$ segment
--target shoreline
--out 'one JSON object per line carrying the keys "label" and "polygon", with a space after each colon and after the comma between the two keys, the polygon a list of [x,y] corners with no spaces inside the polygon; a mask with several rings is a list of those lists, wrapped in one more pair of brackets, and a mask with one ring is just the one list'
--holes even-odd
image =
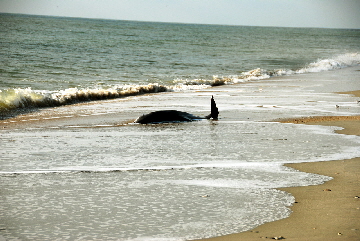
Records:
{"label": "shoreline", "polygon": [[[285,164],[285,166],[293,168],[303,172],[313,173],[333,177],[333,179],[320,185],[298,187],[278,188],[278,189],[292,194],[295,198],[295,203],[290,207],[292,211],[291,215],[287,218],[263,224],[250,231],[200,240],[215,241],[227,241],[244,240],[248,241],[263,240],[285,240],[301,241],[305,240],[312,241],[335,240],[351,241],[360,240],[360,190],[359,186],[360,180],[360,157],[351,159],[320,162],[314,162]],[[317,117],[309,117],[278,120],[284,123],[288,123],[331,126],[338,126],[344,128],[335,132],[339,134],[354,135],[360,136],[360,116],[319,116]],[[360,91],[352,91],[345,93],[360,97]]]}
{"label": "shoreline", "polygon": [[[355,198],[360,196],[360,189],[358,185],[360,181],[360,157],[352,159],[321,162],[314,162],[287,164],[284,165],[305,172],[315,173],[335,178],[323,184],[319,185],[299,187],[280,188],[278,189],[292,194],[295,198],[296,202],[291,206],[292,214],[287,218],[264,224],[252,230],[236,234],[233,234],[201,240],[216,241],[251,240],[283,238],[287,240],[308,240],[312,241],[333,240],[359,240],[360,236],[360,198]],[[355,135],[360,135],[360,116],[358,120],[341,120],[321,122],[309,122],[306,124],[319,124],[333,126],[340,126],[344,128],[336,133]]]}
{"label": "shoreline", "polygon": [[[323,175],[334,177],[334,179],[321,185],[300,187],[282,188],[278,189],[292,194],[296,199],[296,203],[289,207],[293,211],[290,217],[280,220],[264,224],[250,231],[219,237],[204,240],[224,241],[239,240],[265,240],[283,237],[288,240],[322,240],[359,240],[360,234],[359,218],[355,217],[360,215],[360,199],[354,198],[360,195],[360,190],[358,186],[359,181],[360,159],[357,158],[349,160],[288,164],[285,165],[304,172],[317,173]],[[360,116],[338,116],[334,117],[328,116],[324,117],[314,117],[298,118],[292,121],[292,123],[338,126],[344,127],[344,130],[337,131],[337,133],[359,135],[360,125]],[[36,126],[36,123],[32,123],[20,121],[17,123],[12,123],[6,128],[11,129],[19,125]],[[72,118],[67,122],[67,118],[61,119],[56,118],[49,120],[41,120],[44,122],[58,123],[68,123],[73,120]],[[90,122],[99,116],[96,115],[85,121]],[[301,121],[296,122],[299,118]],[[351,189],[347,188],[351,185]]]}

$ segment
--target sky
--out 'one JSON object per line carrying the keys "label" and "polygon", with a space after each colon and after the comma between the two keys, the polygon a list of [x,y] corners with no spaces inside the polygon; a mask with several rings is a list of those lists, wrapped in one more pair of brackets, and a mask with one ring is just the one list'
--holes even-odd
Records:
{"label": "sky", "polygon": [[130,20],[164,22],[192,23],[209,24],[234,25],[263,26],[300,27],[343,28],[351,28],[360,29],[360,0],[0,0],[0,12],[73,17]]}

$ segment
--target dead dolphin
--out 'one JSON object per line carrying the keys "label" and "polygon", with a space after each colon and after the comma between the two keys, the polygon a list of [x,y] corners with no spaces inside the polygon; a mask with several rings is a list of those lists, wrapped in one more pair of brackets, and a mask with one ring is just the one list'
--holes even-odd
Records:
{"label": "dead dolphin", "polygon": [[182,122],[189,122],[198,120],[203,119],[213,119],[217,120],[219,112],[217,107],[213,96],[212,95],[211,102],[211,112],[212,113],[207,116],[203,117],[199,117],[185,112],[174,110],[164,110],[152,112],[148,114],[144,115],[141,116],[134,121],[134,123],[147,124],[161,123]]}

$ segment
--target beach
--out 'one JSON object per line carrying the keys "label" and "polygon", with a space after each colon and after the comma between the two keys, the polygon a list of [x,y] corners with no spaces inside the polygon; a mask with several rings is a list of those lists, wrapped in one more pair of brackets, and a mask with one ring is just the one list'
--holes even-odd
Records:
{"label": "beach", "polygon": [[[326,240],[360,240],[360,190],[359,186],[360,178],[360,158],[352,158],[354,159],[311,163],[304,163],[286,164],[286,166],[294,168],[304,172],[320,174],[332,177],[333,179],[321,185],[300,187],[281,188],[279,189],[291,193],[295,198],[295,204],[291,207],[292,213],[290,217],[262,225],[250,231],[231,235],[207,239],[203,240],[222,241],[275,239],[319,241]],[[338,126],[345,129],[336,131],[338,134],[353,135],[360,135],[360,116],[328,116],[326,117],[310,117],[304,118],[283,120],[284,122],[293,123],[298,123],[312,125]],[[351,94],[360,97],[360,91],[352,91]]]}
{"label": "beach", "polygon": [[[5,34],[2,35],[4,63],[0,84],[0,237],[9,240],[117,240],[132,241],[147,240],[178,241],[220,237],[230,234],[252,235],[257,239],[261,237],[292,237],[281,224],[278,232],[266,231],[262,227],[292,220],[299,212],[295,208],[310,209],[302,206],[308,204],[309,192],[328,197],[339,194],[334,184],[340,176],[349,179],[339,165],[329,172],[321,165],[331,165],[333,160],[360,158],[360,136],[336,134],[344,132],[355,133],[349,126],[342,130],[343,124],[356,123],[360,110],[359,95],[353,90],[359,90],[360,64],[359,30],[282,28],[159,23],[0,14]],[[196,121],[142,125],[133,122],[139,117],[158,110],[174,110],[202,117],[210,115],[212,95],[220,112],[218,120],[200,119]],[[342,228],[338,225],[335,238],[346,238],[354,227]],[[326,229],[313,221],[310,228],[315,232]],[[355,202],[356,192],[346,197]],[[305,197],[300,197],[297,190],[305,190]],[[324,121],[341,121],[326,126]]]}
{"label": "beach", "polygon": [[[254,240],[284,237],[288,240],[356,240],[359,234],[356,219],[359,211],[358,186],[358,158],[343,161],[341,155],[354,156],[353,152],[357,150],[356,138],[348,138],[334,133],[358,135],[357,92],[346,92],[342,89],[355,89],[350,85],[335,85],[342,93],[311,94],[304,103],[304,96],[308,94],[308,87],[321,77],[325,80],[332,75],[350,84],[359,67],[355,67],[332,72],[271,79],[270,81],[252,82],[228,86],[222,86],[195,92],[147,95],[125,99],[83,103],[55,108],[47,108],[2,121],[2,140],[6,148],[2,155],[5,160],[1,177],[4,196],[2,236],[38,240],[61,239],[81,239],[133,240],[140,236],[141,240],[161,238],[165,240],[193,240],[197,237],[219,237],[212,240]],[[221,118],[217,121],[142,126],[122,123],[128,122],[140,115],[144,107],[148,112],[153,108],[167,109],[168,103],[183,103],[184,107],[176,107],[200,115],[208,112],[210,95],[214,95],[221,110]],[[300,117],[315,113],[314,109],[329,116]],[[293,79],[305,87],[292,87]],[[302,115],[291,120],[283,118],[297,115],[300,110]],[[349,152],[343,149],[339,158],[339,148],[350,146]],[[286,107],[281,97],[292,93],[292,97],[286,96]],[[246,232],[226,236],[222,233],[236,233],[242,230]],[[331,177],[335,179],[317,186]],[[315,159],[325,162],[311,162]]]}

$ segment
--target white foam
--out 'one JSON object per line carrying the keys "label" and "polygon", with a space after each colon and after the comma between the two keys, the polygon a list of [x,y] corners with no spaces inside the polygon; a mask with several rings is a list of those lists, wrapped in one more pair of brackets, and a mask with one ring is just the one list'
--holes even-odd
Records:
{"label": "white foam", "polygon": [[54,173],[61,172],[59,173],[68,172],[116,172],[120,171],[124,172],[131,171],[157,171],[191,169],[196,169],[209,168],[207,169],[216,168],[230,168],[228,169],[237,168],[241,168],[251,170],[260,170],[274,173],[283,172],[282,164],[280,163],[249,162],[239,162],[233,161],[235,162],[209,163],[189,165],[167,166],[152,166],[134,167],[94,166],[75,166],[63,167],[51,169],[42,169],[23,171],[16,171],[10,172],[6,171],[0,172],[0,174],[20,174],[43,173]]}
{"label": "white foam", "polygon": [[146,85],[130,85],[114,86],[113,88],[103,89],[93,89],[89,88],[83,89],[73,88],[57,91],[47,91],[33,90],[30,88],[23,89],[19,88],[13,89],[0,90],[0,110],[4,111],[18,108],[39,107],[51,107],[76,103],[83,101],[99,100],[117,98],[150,93],[154,93],[172,91],[171,89],[165,86],[157,84],[150,84]]}
{"label": "white foam", "polygon": [[319,59],[318,61],[311,63],[307,66],[303,68],[296,71],[294,72],[299,74],[303,73],[327,71],[330,70],[343,68],[348,67],[355,66],[360,64],[360,54],[356,53],[348,53],[342,55],[336,56],[332,58],[326,59]]}

